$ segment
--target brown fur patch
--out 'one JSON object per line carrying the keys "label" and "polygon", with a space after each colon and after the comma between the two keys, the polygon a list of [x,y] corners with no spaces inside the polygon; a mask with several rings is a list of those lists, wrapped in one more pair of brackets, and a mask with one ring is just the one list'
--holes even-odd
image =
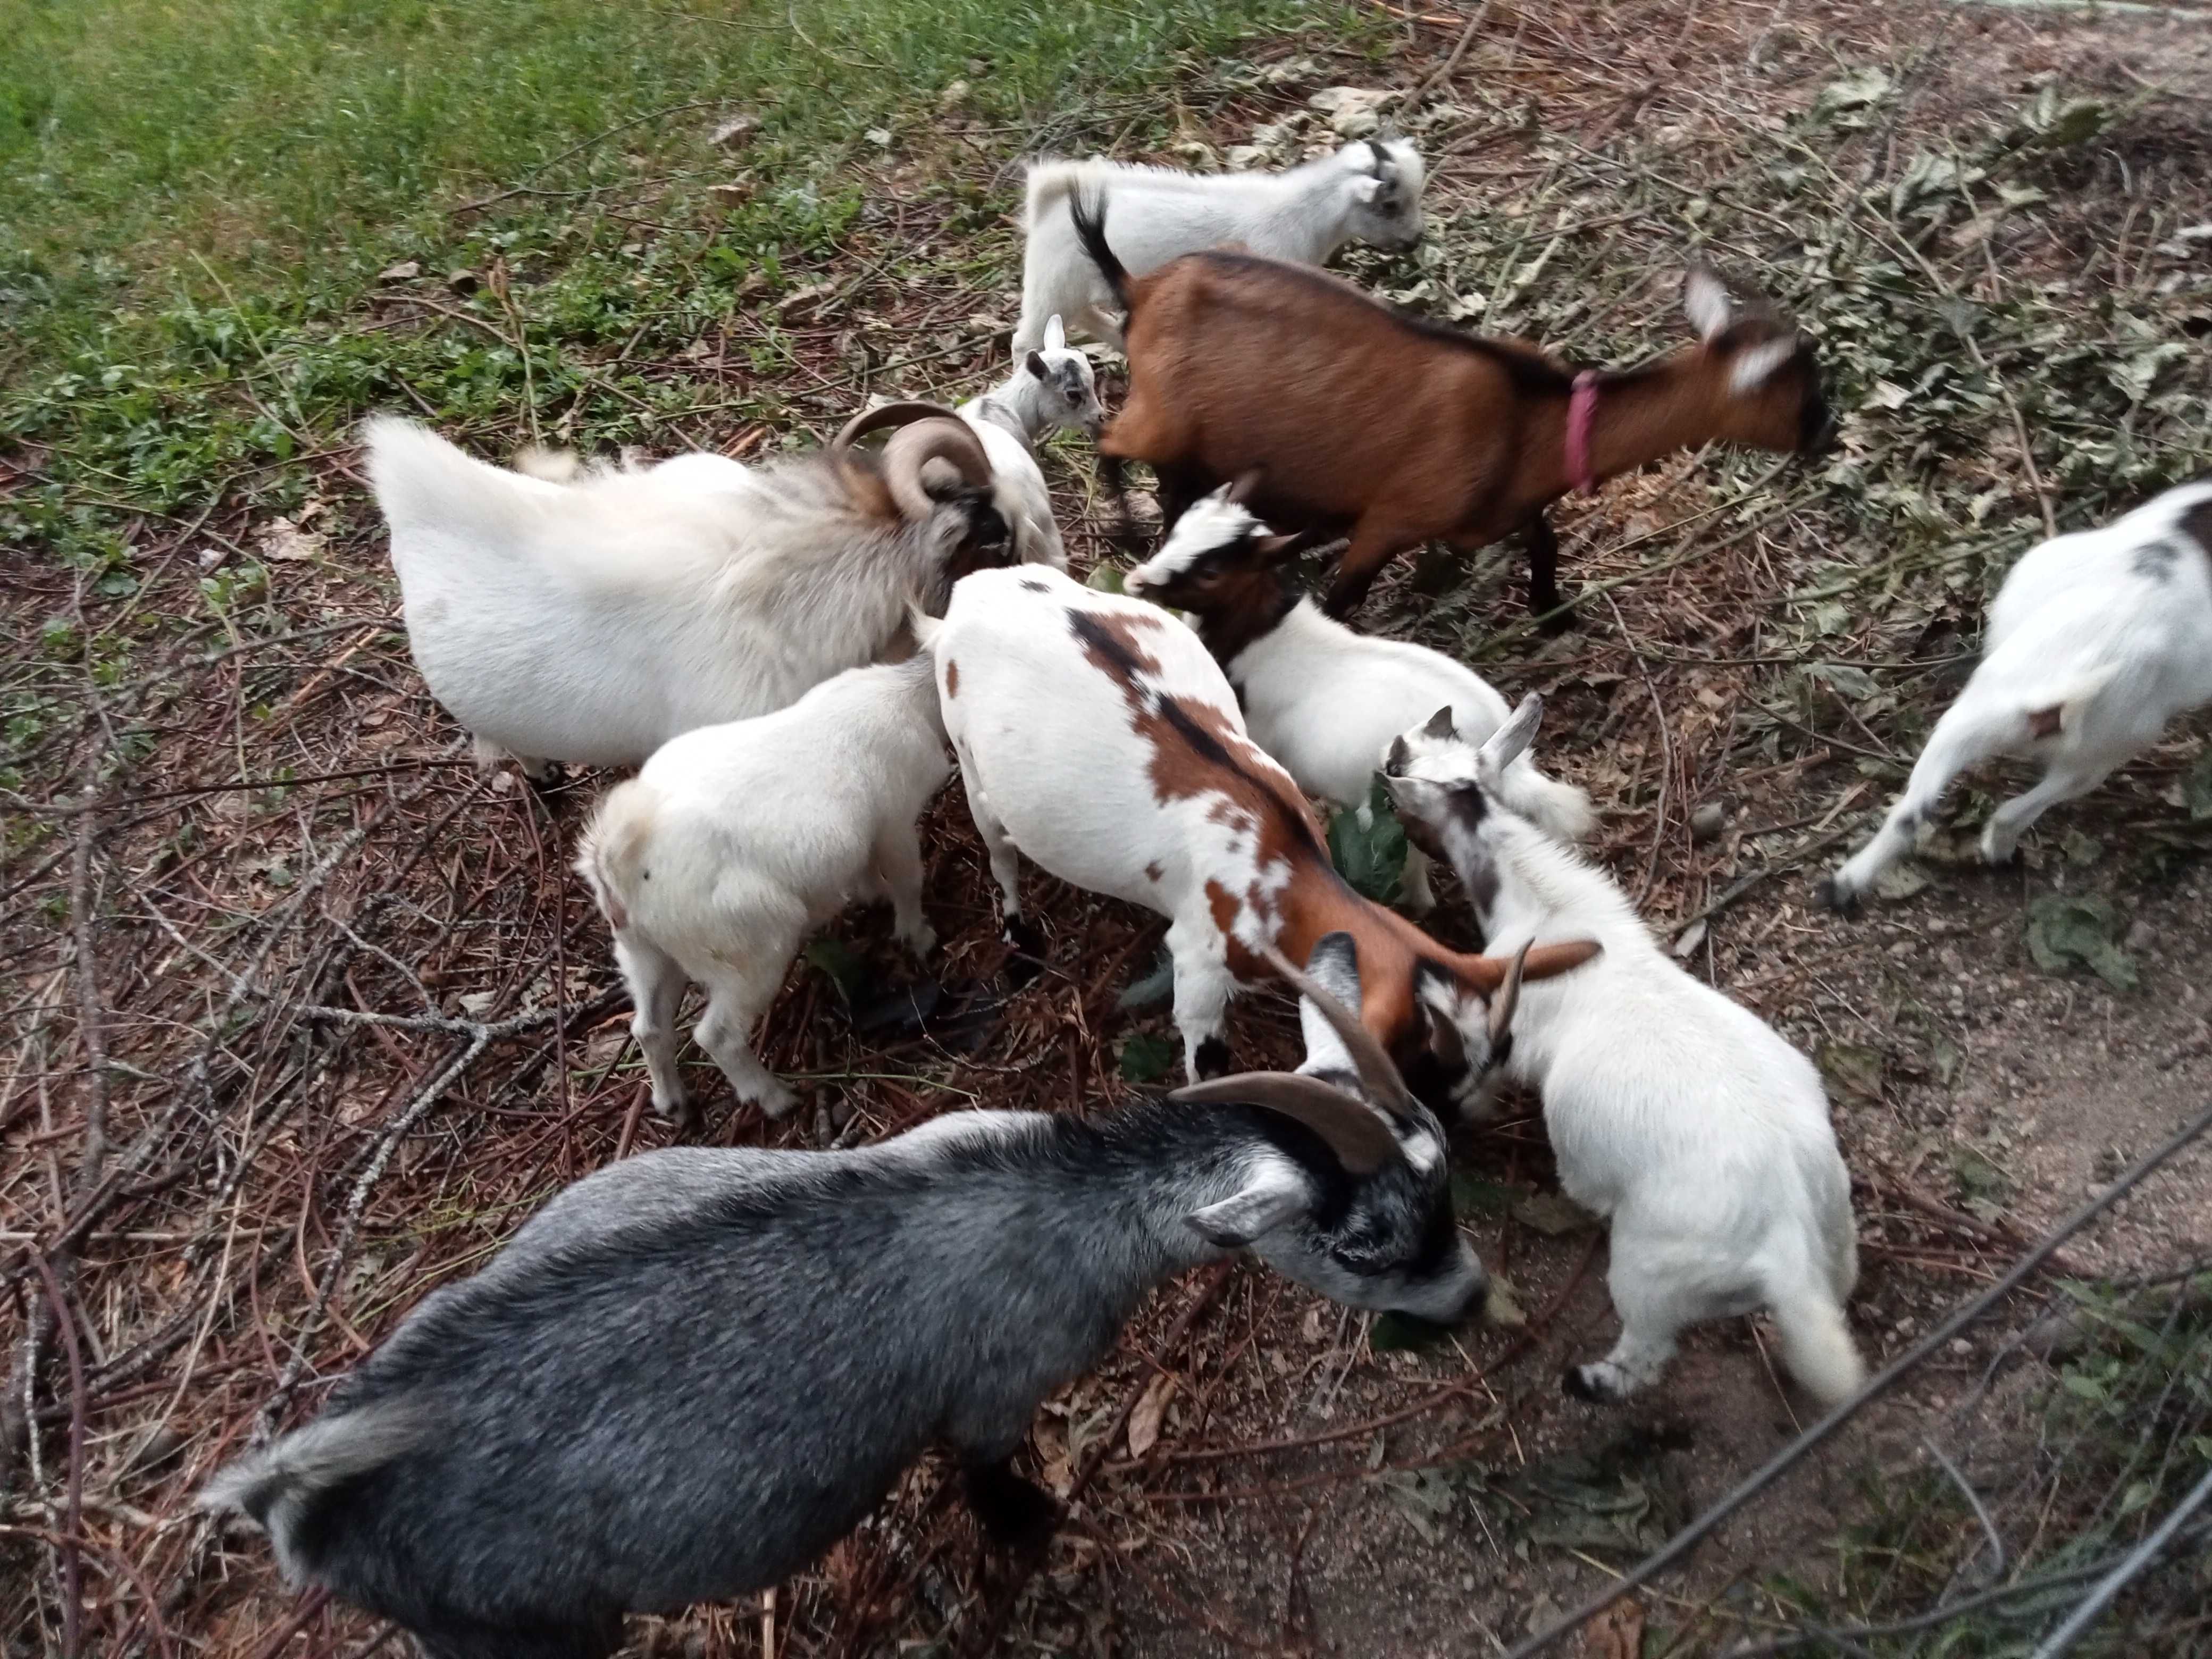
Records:
{"label": "brown fur patch", "polygon": [[1156,860],[1148,863],[1145,869],[1145,873],[1148,879],[1156,884],[1162,880],[1164,876],[1164,870],[1162,866]]}
{"label": "brown fur patch", "polygon": [[945,665],[945,682],[946,698],[957,697],[958,676],[957,661],[948,660]]}
{"label": "brown fur patch", "polygon": [[2028,711],[2027,717],[2031,737],[2038,739],[2057,735],[2062,728],[2063,706],[2054,705],[2046,708]]}

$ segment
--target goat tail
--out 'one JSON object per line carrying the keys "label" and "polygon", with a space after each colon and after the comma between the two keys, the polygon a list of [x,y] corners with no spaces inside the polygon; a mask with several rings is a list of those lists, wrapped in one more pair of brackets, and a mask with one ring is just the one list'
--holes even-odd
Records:
{"label": "goat tail", "polygon": [[379,416],[364,422],[361,433],[370,483],[380,509],[392,527],[417,526],[472,535],[495,549],[512,544],[525,530],[531,506],[541,501],[560,499],[566,489],[539,477],[525,476],[475,459],[426,428],[395,416]]}
{"label": "goat tail", "polygon": [[1103,189],[1071,191],[1069,202],[1071,221],[1079,240],[1125,313],[1133,313],[1134,306],[1130,275],[1106,240],[1105,231],[1107,201]]}
{"label": "goat tail", "polygon": [[601,802],[582,835],[574,869],[583,878],[613,929],[619,933],[631,926],[631,898],[636,889],[659,805],[659,792],[641,778],[633,778],[614,787]]}
{"label": "goat tail", "polygon": [[1581,788],[1546,776],[1524,757],[1504,769],[1499,793],[1504,805],[1560,841],[1574,843],[1586,840],[1596,826],[1596,813],[1589,794]]}
{"label": "goat tail", "polygon": [[210,1478],[195,1498],[195,1507],[209,1513],[242,1513],[271,1536],[288,1574],[299,1577],[299,1559],[292,1540],[297,1521],[314,1501],[347,1482],[381,1467],[433,1438],[436,1430],[428,1413],[410,1401],[385,1401],[321,1418],[230,1462]]}
{"label": "goat tail", "polygon": [[1774,1296],[1771,1305],[1781,1337],[1784,1364],[1790,1373],[1824,1407],[1831,1407],[1854,1395],[1865,1382],[1865,1367],[1850,1334],[1841,1304],[1817,1276],[1808,1274],[1785,1294]]}

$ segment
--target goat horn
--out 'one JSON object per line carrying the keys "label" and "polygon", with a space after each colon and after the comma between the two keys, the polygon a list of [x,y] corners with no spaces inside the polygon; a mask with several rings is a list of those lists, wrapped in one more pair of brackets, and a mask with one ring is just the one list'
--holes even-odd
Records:
{"label": "goat horn", "polygon": [[1532,939],[1524,944],[1512,959],[1502,985],[1492,1000],[1487,1028],[1490,1044],[1493,1054],[1510,1030],[1516,1008],[1527,960],[1534,942]]}
{"label": "goat horn", "polygon": [[1314,1006],[1334,1030],[1346,1048],[1370,1098],[1392,1117],[1411,1122],[1419,1121],[1421,1113],[1390,1055],[1353,1012],[1288,960],[1272,942],[1261,946],[1261,954],[1278,975]]}
{"label": "goat horn", "polygon": [[890,403],[872,410],[865,410],[851,418],[830,442],[830,451],[841,457],[848,453],[863,435],[885,428],[902,427],[927,418],[959,419],[954,410],[928,402],[909,400]]}
{"label": "goat horn", "polygon": [[1313,1130],[1326,1143],[1349,1174],[1370,1176],[1400,1152],[1395,1139],[1383,1119],[1355,1097],[1314,1076],[1300,1073],[1262,1072],[1234,1075],[1192,1085],[1171,1092],[1168,1098],[1179,1103],[1247,1103],[1285,1115]]}
{"label": "goat horn", "polygon": [[988,491],[993,483],[993,471],[981,440],[965,422],[956,417],[933,417],[915,422],[896,431],[884,448],[883,470],[885,486],[905,518],[916,521],[927,518],[937,503],[924,483],[923,469],[930,463],[941,460],[951,465],[964,483]]}
{"label": "goat horn", "polygon": [[[1603,945],[1593,939],[1579,939],[1560,944],[1531,945],[1525,952],[1522,977],[1531,982],[1557,976],[1584,964],[1603,952]],[[1502,991],[1513,966],[1486,955],[1455,956],[1451,959],[1462,977],[1488,996]]]}

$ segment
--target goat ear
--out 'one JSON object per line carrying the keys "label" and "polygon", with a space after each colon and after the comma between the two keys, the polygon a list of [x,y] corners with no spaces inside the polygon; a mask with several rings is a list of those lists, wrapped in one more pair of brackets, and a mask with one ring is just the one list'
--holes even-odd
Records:
{"label": "goat ear", "polygon": [[1300,534],[1293,532],[1270,536],[1260,538],[1252,544],[1252,550],[1256,558],[1262,562],[1273,562],[1297,555],[1305,544],[1305,538]]}
{"label": "goat ear", "polygon": [[1543,707],[1541,696],[1532,692],[1526,696],[1507,720],[1479,750],[1476,763],[1478,780],[1490,785],[1530,747],[1540,721]]}
{"label": "goat ear", "polygon": [[1730,366],[1729,383],[1731,393],[1741,397],[1759,389],[1796,356],[1796,343],[1793,338],[1786,337],[1746,348],[1735,355]]}
{"label": "goat ear", "polygon": [[1243,471],[1228,488],[1224,497],[1228,502],[1242,507],[1246,507],[1257,494],[1264,481],[1264,469],[1255,467]]}
{"label": "goat ear", "polygon": [[1385,758],[1384,771],[1386,775],[1401,773],[1410,762],[1410,750],[1403,734],[1395,738]]}
{"label": "goat ear", "polygon": [[1026,356],[1025,367],[1030,374],[1041,380],[1048,380],[1049,376],[1048,365],[1040,352],[1032,349]]}
{"label": "goat ear", "polygon": [[1453,710],[1448,703],[1439,708],[1422,729],[1424,736],[1433,739],[1449,740],[1455,738],[1456,732]]}
{"label": "goat ear", "polygon": [[1684,277],[1683,302],[1686,317],[1703,341],[1710,343],[1725,331],[1732,320],[1734,307],[1729,291],[1717,273],[1701,263],[1689,265]]}
{"label": "goat ear", "polygon": [[1056,351],[1066,349],[1066,338],[1061,315],[1054,313],[1047,322],[1043,339],[1046,349]]}
{"label": "goat ear", "polygon": [[1355,200],[1364,204],[1373,204],[1384,188],[1383,181],[1370,175],[1356,178],[1352,182],[1352,194]]}
{"label": "goat ear", "polygon": [[1185,1223],[1212,1243],[1224,1249],[1240,1249],[1309,1207],[1310,1200],[1304,1177],[1272,1160],[1242,1192],[1188,1214]]}
{"label": "goat ear", "polygon": [[1425,994],[1420,1007],[1425,1029],[1425,1043],[1428,1052],[1449,1073],[1455,1074],[1469,1066],[1464,1039],[1452,1015],[1453,1012]]}

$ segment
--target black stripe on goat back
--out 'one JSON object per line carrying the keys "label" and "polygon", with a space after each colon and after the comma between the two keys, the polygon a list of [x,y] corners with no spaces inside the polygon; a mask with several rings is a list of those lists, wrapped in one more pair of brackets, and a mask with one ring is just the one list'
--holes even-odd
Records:
{"label": "black stripe on goat back", "polygon": [[1522,393],[1565,395],[1571,391],[1574,374],[1554,365],[1533,346],[1474,335],[1442,324],[1369,294],[1323,271],[1248,253],[1212,250],[1189,256],[1231,267],[1241,272],[1259,272],[1313,294],[1328,295],[1340,302],[1363,304],[1415,335],[1484,356],[1504,372],[1516,392]]}

